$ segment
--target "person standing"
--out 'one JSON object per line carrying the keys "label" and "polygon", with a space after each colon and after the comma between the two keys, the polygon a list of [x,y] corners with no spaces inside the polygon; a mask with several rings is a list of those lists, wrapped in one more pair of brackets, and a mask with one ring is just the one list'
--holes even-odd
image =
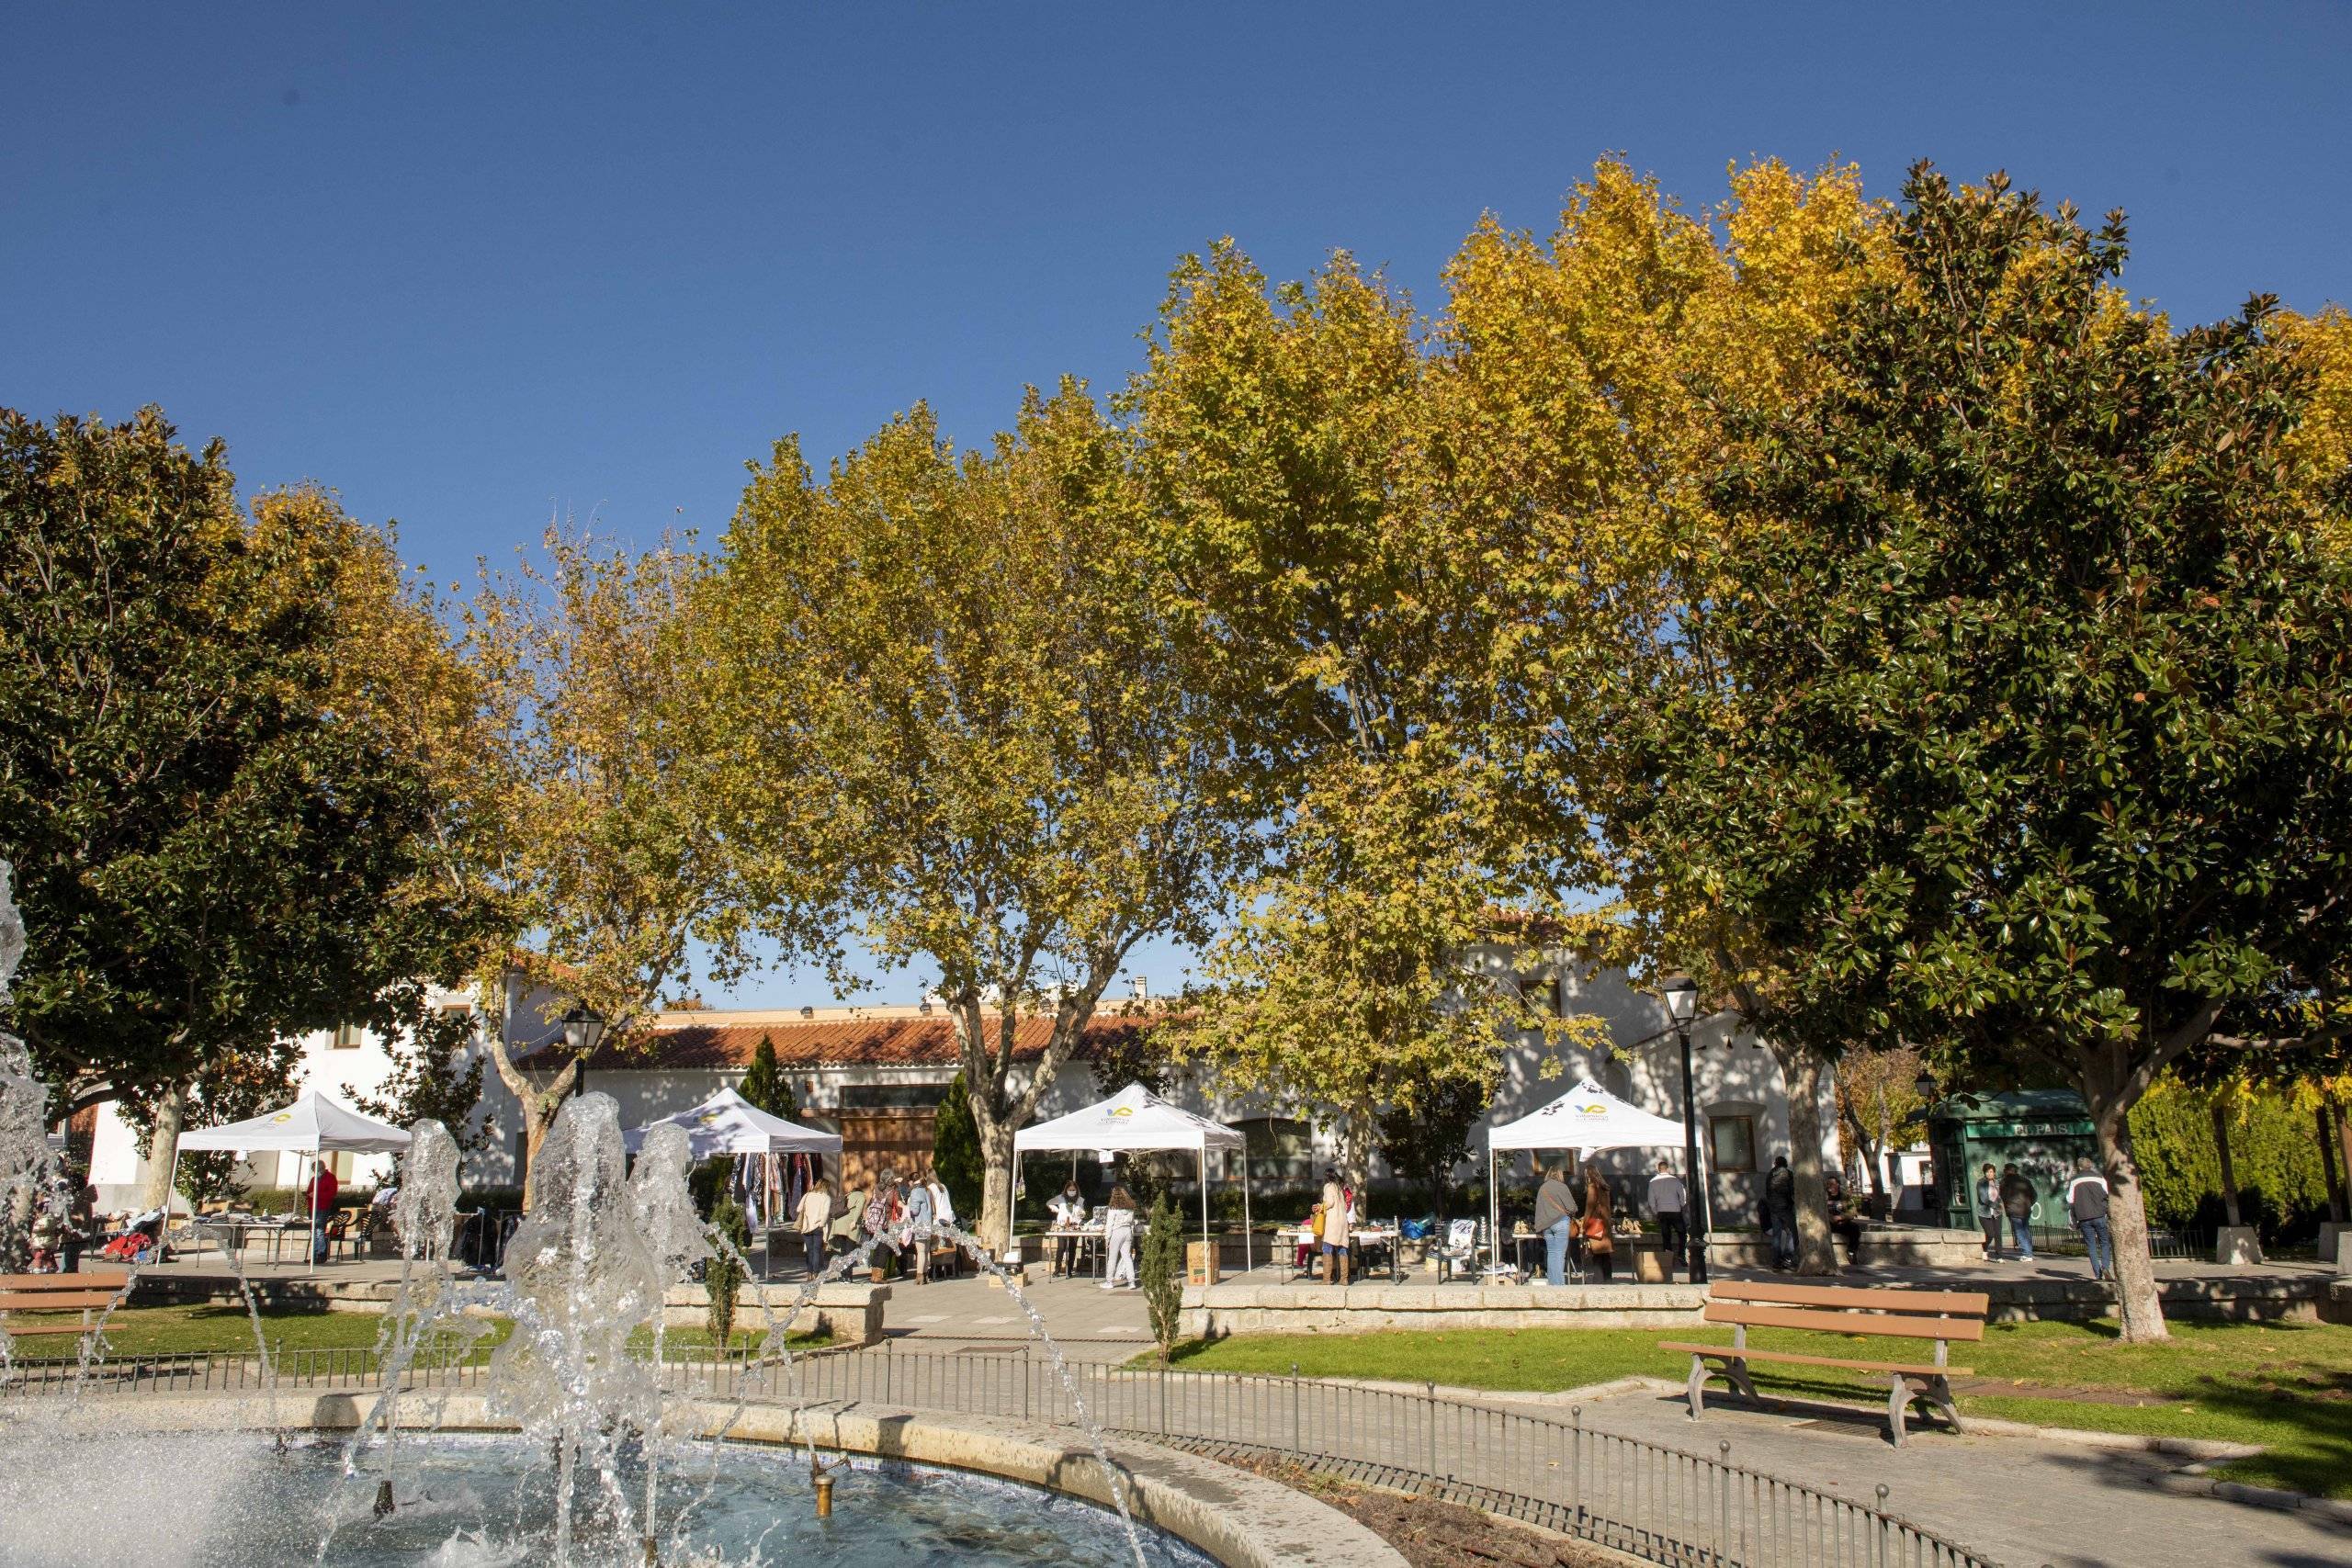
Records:
{"label": "person standing", "polygon": [[879,1177],[865,1205],[862,1218],[862,1229],[872,1247],[868,1253],[870,1280],[880,1283],[897,1258],[898,1248],[891,1236],[896,1177],[894,1172],[886,1170]]}
{"label": "person standing", "polygon": [[1545,1281],[1555,1288],[1565,1284],[1565,1266],[1570,1231],[1575,1218],[1573,1193],[1565,1180],[1563,1168],[1555,1164],[1547,1168],[1536,1198],[1534,1227],[1544,1239],[1545,1251]]}
{"label": "person standing", "polygon": [[1587,1164],[1584,1210],[1580,1224],[1585,1257],[1598,1270],[1604,1283],[1613,1277],[1613,1198],[1597,1166]]}
{"label": "person standing", "polygon": [[1325,1281],[1344,1286],[1349,1283],[1349,1260],[1352,1195],[1342,1181],[1337,1167],[1327,1168],[1322,1198],[1324,1212],[1321,1248],[1326,1262]]}
{"label": "person standing", "polygon": [[2000,1199],[2000,1185],[1994,1164],[1985,1163],[1974,1189],[1976,1210],[1984,1238],[1983,1257],[1985,1261],[1998,1261],[2001,1256],[2004,1218]]}
{"label": "person standing", "polygon": [[1136,1212],[1133,1199],[1123,1185],[1114,1185],[1106,1201],[1104,1240],[1106,1258],[1106,1276],[1099,1288],[1106,1291],[1136,1287],[1135,1242]]}
{"label": "person standing", "polygon": [[1786,1155],[1776,1155],[1766,1182],[1765,1214],[1774,1269],[1785,1271],[1795,1267],[1798,1250],[1795,1224],[1795,1181]]}
{"label": "person standing", "polygon": [[1067,1181],[1061,1192],[1049,1201],[1049,1208],[1056,1229],[1064,1233],[1057,1240],[1055,1271],[1057,1277],[1066,1278],[1074,1273],[1081,1238],[1076,1234],[1083,1225],[1089,1211],[1073,1177]]}
{"label": "person standing", "polygon": [[311,1234],[311,1259],[314,1267],[325,1263],[329,1246],[329,1218],[340,1191],[340,1184],[331,1166],[322,1158],[315,1161],[313,1174],[307,1190]]}
{"label": "person standing", "polygon": [[[954,1227],[956,1224],[956,1213],[952,1197],[943,1179],[935,1171],[924,1182],[931,1195],[934,1227]],[[963,1266],[961,1249],[951,1249],[951,1272],[960,1275]]]}
{"label": "person standing", "polygon": [[2080,1156],[2076,1163],[2076,1170],[2065,1191],[2069,1214],[2084,1240],[2094,1280],[2110,1279],[2114,1268],[2109,1216],[2109,1186],[2088,1156]]}
{"label": "person standing", "polygon": [[927,1284],[933,1247],[932,1226],[935,1214],[934,1201],[929,1185],[922,1179],[910,1179],[903,1191],[903,1202],[913,1261],[913,1274],[916,1284]]}
{"label": "person standing", "polygon": [[1670,1281],[1677,1258],[1682,1254],[1687,1237],[1685,1224],[1687,1194],[1683,1181],[1672,1172],[1669,1161],[1661,1158],[1649,1183],[1647,1196],[1652,1214],[1658,1225],[1664,1252],[1667,1276]]}
{"label": "person standing", "polygon": [[2015,1164],[2004,1166],[1998,1190],[2001,1211],[2007,1220],[2011,1234],[2016,1242],[2021,1261],[2030,1263],[2034,1260],[2031,1230],[2031,1216],[2038,1194],[2030,1181]]}
{"label": "person standing", "polygon": [[807,1272],[812,1279],[822,1273],[824,1267],[827,1232],[832,1217],[832,1194],[825,1180],[820,1177],[811,1182],[801,1197],[796,1214],[796,1224],[802,1241]]}

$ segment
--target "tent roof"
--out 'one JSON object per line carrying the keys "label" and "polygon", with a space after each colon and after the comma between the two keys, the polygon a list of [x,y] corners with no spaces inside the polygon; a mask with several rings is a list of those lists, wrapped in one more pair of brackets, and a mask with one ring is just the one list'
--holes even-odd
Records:
{"label": "tent roof", "polygon": [[395,1152],[408,1148],[412,1135],[401,1128],[360,1115],[313,1089],[288,1107],[234,1123],[184,1132],[178,1139],[178,1149],[201,1151]]}
{"label": "tent roof", "polygon": [[1178,1108],[1136,1082],[1103,1101],[1016,1132],[1015,1152],[1067,1150],[1238,1149],[1246,1145],[1243,1133]]}
{"label": "tent roof", "polygon": [[639,1150],[651,1128],[667,1123],[681,1126],[687,1132],[691,1153],[697,1161],[719,1155],[798,1153],[837,1153],[842,1147],[840,1136],[801,1125],[754,1107],[731,1087],[723,1087],[700,1104],[624,1133],[624,1141],[629,1151]]}
{"label": "tent roof", "polygon": [[1488,1149],[1597,1149],[1633,1146],[1681,1145],[1686,1136],[1682,1123],[1641,1110],[1611,1095],[1588,1077],[1561,1098],[1513,1122],[1489,1130]]}

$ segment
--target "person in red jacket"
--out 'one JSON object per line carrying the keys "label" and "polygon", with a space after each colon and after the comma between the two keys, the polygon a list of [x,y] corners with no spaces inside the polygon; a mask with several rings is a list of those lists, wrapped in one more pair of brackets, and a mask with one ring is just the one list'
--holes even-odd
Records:
{"label": "person in red jacket", "polygon": [[314,1267],[325,1261],[328,1247],[328,1224],[341,1187],[332,1168],[322,1160],[317,1164],[313,1177],[307,1189],[311,1224],[312,1261]]}

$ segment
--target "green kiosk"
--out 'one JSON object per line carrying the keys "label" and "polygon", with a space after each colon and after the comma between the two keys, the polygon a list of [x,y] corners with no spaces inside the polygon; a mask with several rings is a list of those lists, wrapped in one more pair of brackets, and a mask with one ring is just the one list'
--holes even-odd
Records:
{"label": "green kiosk", "polygon": [[2071,1089],[2041,1089],[1990,1094],[1955,1093],[1937,1104],[1927,1114],[1936,1198],[1945,1227],[1973,1230],[1978,1224],[1973,1198],[1974,1182],[1984,1165],[2017,1165],[2040,1194],[2033,1220],[2037,1225],[2064,1228],[2068,1223],[2063,1195],[2078,1156],[2097,1157],[2093,1127],[2081,1097]]}

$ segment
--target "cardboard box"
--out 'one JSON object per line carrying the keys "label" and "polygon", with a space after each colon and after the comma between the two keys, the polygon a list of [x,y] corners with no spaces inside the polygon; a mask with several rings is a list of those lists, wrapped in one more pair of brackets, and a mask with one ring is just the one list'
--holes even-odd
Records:
{"label": "cardboard box", "polygon": [[1201,1286],[1215,1285],[1218,1280],[1217,1247],[1215,1243],[1196,1241],[1186,1244],[1186,1281],[1189,1285]]}

